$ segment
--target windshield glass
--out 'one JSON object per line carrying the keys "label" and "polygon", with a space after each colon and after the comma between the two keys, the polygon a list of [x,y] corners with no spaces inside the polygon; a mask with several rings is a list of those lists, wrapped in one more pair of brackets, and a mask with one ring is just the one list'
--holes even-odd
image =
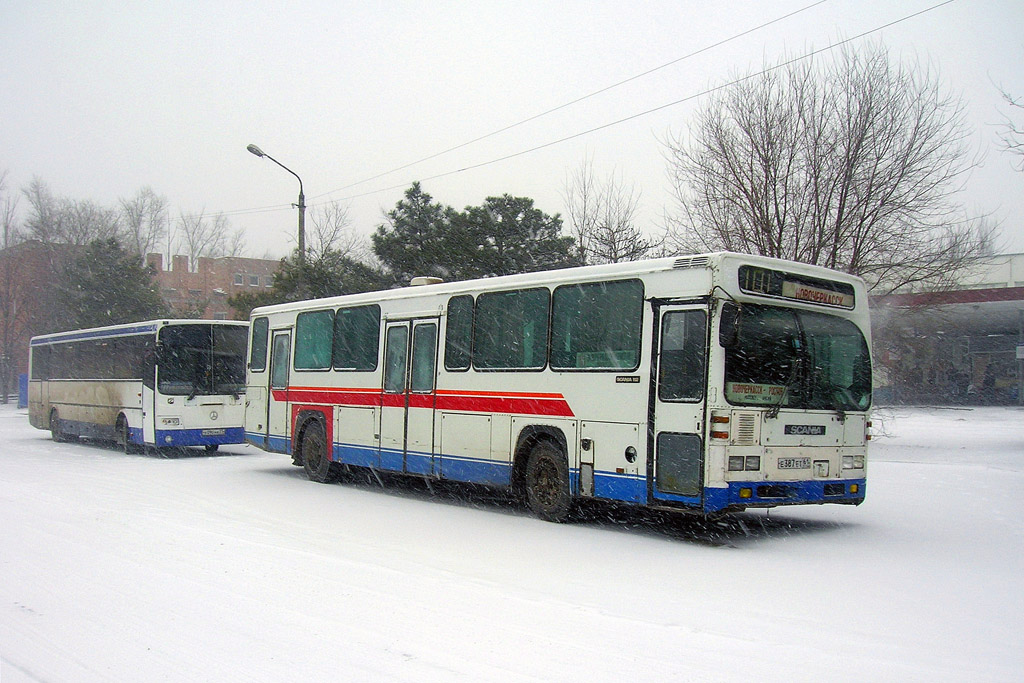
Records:
{"label": "windshield glass", "polygon": [[248,332],[244,326],[230,326],[201,324],[162,327],[160,334],[160,350],[158,380],[158,390],[164,394],[193,396],[198,395],[233,394],[243,393],[245,384],[245,355]]}
{"label": "windshield glass", "polygon": [[851,321],[835,316],[800,310],[758,305],[743,305],[734,338],[721,340],[726,348],[725,369],[725,396],[730,403],[738,405],[778,405],[803,409],[864,410],[870,406],[871,390],[870,356],[864,336]]}

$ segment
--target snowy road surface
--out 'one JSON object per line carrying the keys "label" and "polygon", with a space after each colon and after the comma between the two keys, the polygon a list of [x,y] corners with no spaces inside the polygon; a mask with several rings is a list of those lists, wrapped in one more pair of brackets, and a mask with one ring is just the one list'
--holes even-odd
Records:
{"label": "snowy road surface", "polygon": [[711,526],[630,514],[560,526],[535,520],[498,496],[447,488],[430,497],[421,483],[381,487],[367,483],[313,484],[287,458],[240,446],[212,458],[201,452],[182,457],[131,456],[87,443],[58,444],[29,426],[24,412],[0,406],[0,681],[525,681],[625,681],[645,679],[711,681],[1020,681],[1024,667],[1024,531],[1019,512],[1024,482],[1024,409],[878,409],[865,504],[750,512]]}

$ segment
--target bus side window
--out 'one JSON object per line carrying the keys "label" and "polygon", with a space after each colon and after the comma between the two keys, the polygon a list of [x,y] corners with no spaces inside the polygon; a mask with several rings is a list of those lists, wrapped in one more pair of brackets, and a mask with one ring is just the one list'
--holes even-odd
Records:
{"label": "bus side window", "polygon": [[473,297],[468,295],[454,296],[449,300],[445,336],[445,369],[450,370],[468,370],[470,366],[473,322]]}
{"label": "bus side window", "polygon": [[663,401],[695,401],[703,398],[706,350],[706,313],[701,310],[670,311],[663,316],[662,323],[659,375],[659,398]]}
{"label": "bus side window", "polygon": [[268,341],[269,321],[267,317],[261,317],[255,319],[252,324],[252,336],[250,348],[249,369],[255,372],[261,372],[266,369],[268,345]]}

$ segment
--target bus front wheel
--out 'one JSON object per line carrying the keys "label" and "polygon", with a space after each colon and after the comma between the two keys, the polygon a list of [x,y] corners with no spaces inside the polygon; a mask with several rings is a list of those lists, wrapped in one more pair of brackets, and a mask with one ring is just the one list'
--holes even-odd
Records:
{"label": "bus front wheel", "polygon": [[328,458],[326,436],[322,423],[318,420],[311,420],[305,428],[302,436],[301,447],[303,466],[309,479],[321,483],[329,483],[338,480],[336,466]]}
{"label": "bus front wheel", "polygon": [[130,434],[130,428],[125,417],[122,415],[118,417],[116,425],[117,445],[127,454],[133,454],[139,452],[138,446],[131,441]]}
{"label": "bus front wheel", "polygon": [[569,486],[569,475],[566,459],[562,452],[550,441],[540,441],[531,450],[527,463],[525,475],[525,491],[527,504],[537,517],[546,521],[563,522],[569,518],[573,506]]}

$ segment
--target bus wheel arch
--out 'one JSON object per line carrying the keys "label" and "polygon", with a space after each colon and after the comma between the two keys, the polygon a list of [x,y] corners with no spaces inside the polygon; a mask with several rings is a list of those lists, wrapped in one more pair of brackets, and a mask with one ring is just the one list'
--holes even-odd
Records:
{"label": "bus wheel arch", "polygon": [[571,491],[566,443],[564,435],[560,430],[540,427],[526,430],[521,434],[517,448],[513,473],[513,488],[534,514],[541,519],[554,522],[563,522],[569,519],[573,508],[573,500]]}
{"label": "bus wheel arch", "polygon": [[115,425],[115,439],[118,446],[121,447],[126,454],[131,454],[139,452],[138,446],[131,441],[131,431],[127,416],[123,413],[119,413]]}
{"label": "bus wheel arch", "polygon": [[296,452],[309,479],[321,483],[330,483],[338,480],[338,466],[329,459],[329,452],[324,419],[317,413],[313,413],[300,422],[297,428]]}
{"label": "bus wheel arch", "polygon": [[50,409],[49,418],[49,426],[51,433],[51,437],[54,442],[62,443],[69,441],[69,435],[64,432],[61,425],[61,421],[58,410],[55,407]]}

